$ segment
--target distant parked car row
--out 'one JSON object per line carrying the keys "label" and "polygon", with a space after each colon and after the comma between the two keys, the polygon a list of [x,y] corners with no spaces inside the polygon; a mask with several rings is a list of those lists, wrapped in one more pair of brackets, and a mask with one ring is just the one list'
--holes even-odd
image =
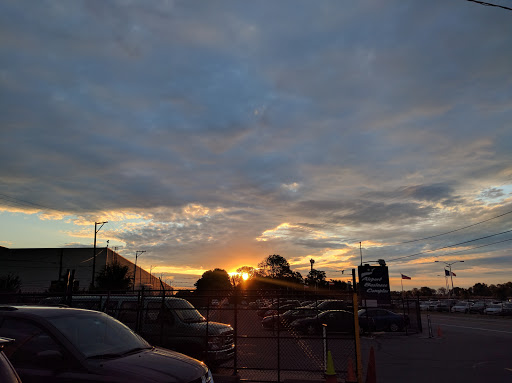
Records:
{"label": "distant parked car row", "polygon": [[493,315],[512,315],[512,302],[504,302],[466,301],[444,300],[442,301],[428,301],[420,302],[420,309],[424,311],[430,311],[460,313],[475,313]]}

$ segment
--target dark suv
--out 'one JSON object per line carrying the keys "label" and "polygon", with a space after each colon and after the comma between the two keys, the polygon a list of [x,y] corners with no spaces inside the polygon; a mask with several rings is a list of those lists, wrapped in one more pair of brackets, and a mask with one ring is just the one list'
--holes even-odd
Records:
{"label": "dark suv", "polygon": [[61,383],[124,382],[154,383],[167,382],[213,382],[210,371],[204,363],[179,353],[165,349],[152,346],[122,323],[102,312],[62,307],[0,306],[0,336],[16,339],[5,347],[5,353],[16,369],[24,383],[34,383],[57,382]]}

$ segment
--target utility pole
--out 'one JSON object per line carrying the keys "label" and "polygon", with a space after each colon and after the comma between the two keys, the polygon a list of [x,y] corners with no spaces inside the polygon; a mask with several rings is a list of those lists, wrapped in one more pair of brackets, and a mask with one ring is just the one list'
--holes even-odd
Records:
{"label": "utility pole", "polygon": [[133,286],[133,291],[135,291],[136,275],[137,260],[139,255],[146,252],[147,251],[142,251],[138,250],[140,251],[136,251],[136,255],[134,269]]}
{"label": "utility pole", "polygon": [[[105,222],[95,222],[94,244],[93,255],[93,261],[92,276],[90,288],[94,288],[95,277],[96,259],[96,244],[97,234],[102,227],[105,223],[108,223],[108,221],[103,221]],[[102,225],[98,228],[97,229],[97,225],[101,225],[100,224]]]}
{"label": "utility pole", "polygon": [[360,242],[360,254],[361,262],[361,266],[363,266],[363,262],[362,249],[362,242]]}

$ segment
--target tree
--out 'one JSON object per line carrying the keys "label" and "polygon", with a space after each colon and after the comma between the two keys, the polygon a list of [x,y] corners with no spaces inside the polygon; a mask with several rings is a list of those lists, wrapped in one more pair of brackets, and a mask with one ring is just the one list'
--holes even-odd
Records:
{"label": "tree", "polygon": [[[253,280],[253,279],[257,273],[257,271],[254,267],[248,266],[242,266],[236,270],[236,274],[232,275],[231,278],[233,285],[236,286],[243,284],[243,289],[248,289],[251,284],[252,284]],[[243,274],[247,274],[247,280],[243,280]]]}
{"label": "tree", "polygon": [[435,290],[425,286],[426,287],[421,287],[419,290],[419,294],[422,296],[431,296],[435,294]]}
{"label": "tree", "polygon": [[472,294],[476,296],[491,296],[492,294],[491,289],[484,283],[477,283],[470,289],[472,290]]}
{"label": "tree", "polygon": [[0,291],[5,292],[14,292],[18,291],[21,287],[22,282],[21,281],[20,276],[9,273],[9,274],[2,276],[0,276]]}
{"label": "tree", "polygon": [[133,278],[129,270],[128,266],[122,266],[117,262],[113,262],[115,263],[105,265],[96,278],[96,290],[115,291],[126,291],[130,290],[132,286]]}
{"label": "tree", "polygon": [[306,284],[310,286],[322,287],[326,285],[326,275],[325,271],[321,271],[314,269],[312,269],[309,273],[305,280]]}
{"label": "tree", "polygon": [[329,289],[334,290],[340,290],[345,291],[349,290],[349,284],[345,281],[333,279],[331,279],[331,283],[332,282],[335,284]]}
{"label": "tree", "polygon": [[292,270],[287,260],[280,255],[274,254],[275,255],[270,255],[258,264],[259,269],[255,273],[255,277],[252,283],[252,287],[261,289],[270,288],[292,288],[303,287],[303,278],[301,274]]}
{"label": "tree", "polygon": [[194,284],[197,291],[220,290],[231,290],[232,286],[230,278],[228,273],[223,269],[215,268],[217,269],[207,271],[203,273],[201,278]]}
{"label": "tree", "polygon": [[259,274],[264,277],[279,278],[291,274],[290,266],[287,260],[283,257],[279,255],[275,254],[274,255],[270,255],[258,264],[259,269]]}

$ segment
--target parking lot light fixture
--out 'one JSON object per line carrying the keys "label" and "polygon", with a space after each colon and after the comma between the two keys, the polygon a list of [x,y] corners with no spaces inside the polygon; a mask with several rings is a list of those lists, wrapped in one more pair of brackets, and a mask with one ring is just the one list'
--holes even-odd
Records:
{"label": "parking lot light fixture", "polygon": [[436,263],[440,262],[445,264],[445,265],[449,267],[449,271],[450,275],[452,288],[451,290],[450,297],[452,294],[454,289],[453,280],[453,275],[451,267],[453,264],[461,262],[462,263],[465,261],[463,260],[459,260],[451,262],[448,262],[436,260],[437,261],[433,261]]}

